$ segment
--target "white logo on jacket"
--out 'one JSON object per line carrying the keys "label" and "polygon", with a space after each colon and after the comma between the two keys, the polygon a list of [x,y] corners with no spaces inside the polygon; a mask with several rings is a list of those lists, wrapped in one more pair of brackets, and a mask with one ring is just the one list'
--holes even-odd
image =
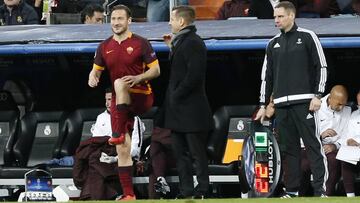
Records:
{"label": "white logo on jacket", "polygon": [[302,42],[301,38],[298,38],[296,44],[299,44],[297,45],[302,44]]}
{"label": "white logo on jacket", "polygon": [[276,43],[273,48],[280,48],[280,44],[278,43]]}

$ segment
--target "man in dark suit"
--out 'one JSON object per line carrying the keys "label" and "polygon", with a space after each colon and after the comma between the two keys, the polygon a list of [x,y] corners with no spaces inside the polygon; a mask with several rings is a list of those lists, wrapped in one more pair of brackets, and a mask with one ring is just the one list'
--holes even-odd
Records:
{"label": "man in dark suit", "polygon": [[[195,13],[194,9],[188,6],[180,6],[172,8],[169,25],[170,24],[173,35],[164,35],[164,40],[171,49],[170,56],[170,64],[171,70],[168,89],[167,90],[165,104],[165,128],[171,129],[172,144],[180,180],[180,193],[177,198],[189,198],[193,197],[202,199],[207,192],[209,183],[208,170],[208,161],[206,151],[207,136],[209,131],[212,127],[212,115],[205,91],[206,60],[207,56],[207,51],[204,43],[200,37],[196,34],[196,27],[192,24],[195,18]],[[198,185],[194,188],[192,173],[192,159],[195,159],[196,172]]]}

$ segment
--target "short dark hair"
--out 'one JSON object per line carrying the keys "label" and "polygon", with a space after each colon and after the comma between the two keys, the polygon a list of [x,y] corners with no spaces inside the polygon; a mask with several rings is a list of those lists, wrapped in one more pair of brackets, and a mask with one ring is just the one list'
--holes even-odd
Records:
{"label": "short dark hair", "polygon": [[81,22],[85,24],[86,16],[92,17],[94,16],[94,12],[99,12],[103,13],[104,11],[103,7],[98,4],[90,4],[86,6],[81,12]]}
{"label": "short dark hair", "polygon": [[196,17],[195,11],[193,7],[189,6],[181,5],[182,6],[177,6],[172,8],[172,11],[176,11],[176,16],[184,18],[187,23],[190,24],[194,22]]}
{"label": "short dark hair", "polygon": [[113,12],[113,11],[118,10],[124,10],[126,13],[128,18],[132,17],[132,13],[130,9],[126,6],[121,4],[114,6],[111,10],[110,14],[114,13]]}
{"label": "short dark hair", "polygon": [[283,8],[287,11],[289,11],[295,14],[296,14],[296,9],[293,3],[288,1],[284,1],[280,2],[277,6],[276,4],[275,8]]}

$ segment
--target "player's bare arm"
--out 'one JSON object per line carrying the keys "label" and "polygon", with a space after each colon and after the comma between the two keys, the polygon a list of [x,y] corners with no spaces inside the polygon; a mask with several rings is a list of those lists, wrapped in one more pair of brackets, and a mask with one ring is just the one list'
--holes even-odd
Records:
{"label": "player's bare arm", "polygon": [[94,69],[93,68],[89,75],[88,85],[93,88],[97,86],[100,80],[100,78],[102,71]]}

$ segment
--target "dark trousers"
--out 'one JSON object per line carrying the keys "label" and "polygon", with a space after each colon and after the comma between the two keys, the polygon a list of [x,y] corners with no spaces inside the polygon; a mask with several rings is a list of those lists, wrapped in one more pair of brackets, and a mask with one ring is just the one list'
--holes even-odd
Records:
{"label": "dark trousers", "polygon": [[[209,185],[208,166],[208,160],[206,152],[206,148],[208,132],[190,133],[172,132],[171,136],[172,140],[173,152],[176,158],[176,164],[180,183],[179,187],[181,195],[188,197],[194,195],[204,195],[207,193]],[[198,185],[194,190],[193,175],[193,162],[195,162],[195,169]]]}
{"label": "dark trousers", "polygon": [[299,189],[299,196],[309,196],[309,195],[313,196],[313,190],[311,184],[311,172],[309,159],[308,159],[305,148],[302,148],[301,151],[301,186]]}
{"label": "dark trousers", "polygon": [[335,191],[335,187],[338,182],[340,178],[340,169],[341,171],[340,165],[340,161],[336,159],[337,151],[336,151],[334,152],[333,152],[326,154],[328,165],[328,171],[329,175],[327,180],[326,183],[326,195],[330,196],[334,195]]}
{"label": "dark trousers", "polygon": [[152,169],[149,178],[149,183],[148,187],[149,199],[157,199],[161,196],[155,192],[154,185],[156,181],[157,177],[161,176],[165,177],[167,170],[175,167],[175,163],[172,151],[171,142],[171,135],[170,137],[171,130],[162,128],[155,127],[152,134],[151,138],[150,151],[150,157]]}
{"label": "dark trousers", "polygon": [[354,193],[355,191],[354,187],[355,183],[355,174],[359,174],[358,173],[360,170],[360,163],[358,162],[357,166],[343,161],[341,161],[341,167],[344,186],[346,193]]}
{"label": "dark trousers", "polygon": [[[340,161],[336,159],[337,151],[335,151],[330,153],[326,154],[327,160],[328,174],[329,174],[328,178],[326,182],[326,195],[330,196],[334,195],[335,191],[335,187],[338,182],[340,178]],[[302,173],[301,178],[301,186],[299,191],[299,195],[302,196],[306,196],[311,189],[311,183],[310,179],[311,175],[310,162],[307,156],[306,152],[307,151],[303,149],[301,152],[301,158],[302,156],[301,165],[301,169]]]}
{"label": "dark trousers", "polygon": [[314,196],[318,196],[325,193],[325,183],[328,175],[327,170],[327,164],[326,157],[324,153],[318,133],[316,133],[315,121],[313,112],[309,112],[309,103],[305,103],[303,104],[299,104],[278,108],[276,108],[276,114],[277,124],[280,140],[280,148],[282,153],[282,157],[284,157],[286,162],[284,172],[285,185],[288,192],[297,192],[299,191],[301,175],[300,137],[302,138],[310,161],[311,170],[313,175]]}

